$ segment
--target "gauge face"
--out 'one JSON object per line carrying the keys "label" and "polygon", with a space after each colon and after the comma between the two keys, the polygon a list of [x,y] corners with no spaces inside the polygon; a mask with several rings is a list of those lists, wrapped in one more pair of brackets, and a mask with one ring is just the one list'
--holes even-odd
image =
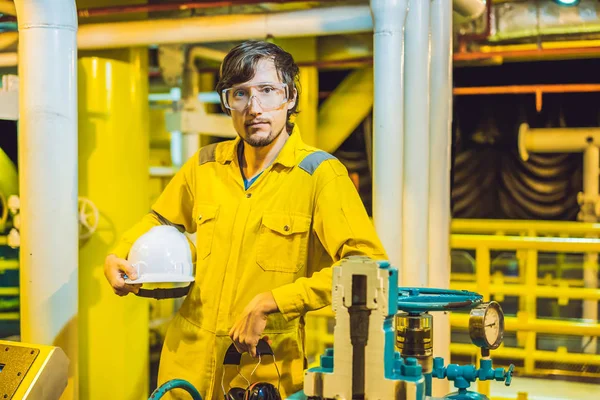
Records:
{"label": "gauge face", "polygon": [[472,342],[477,346],[482,348],[495,349],[502,343],[504,330],[504,318],[502,310],[500,306],[497,302],[492,301],[488,303],[484,303],[471,310],[469,322],[469,331]]}

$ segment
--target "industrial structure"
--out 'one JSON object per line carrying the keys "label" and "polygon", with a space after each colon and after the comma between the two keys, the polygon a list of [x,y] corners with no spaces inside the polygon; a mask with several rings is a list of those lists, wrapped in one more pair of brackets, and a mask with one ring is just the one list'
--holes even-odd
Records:
{"label": "industrial structure", "polygon": [[[600,189],[600,0],[238,0],[218,1],[146,0],[0,0],[0,398],[142,400],[157,389],[157,366],[167,328],[182,300],[116,296],[103,274],[104,259],[126,230],[143,217],[174,175],[202,147],[238,136],[215,88],[221,62],[232,47],[248,39],[269,40],[292,54],[300,69],[300,114],[295,118],[305,142],[331,154],[345,164],[389,257],[386,261],[351,259],[334,269],[333,305],[305,315],[307,368],[303,392],[293,398],[352,398],[359,391],[365,399],[591,399],[600,389],[599,301]],[[500,329],[493,343],[481,326],[495,316]],[[356,345],[355,318],[369,321],[362,345]]]}

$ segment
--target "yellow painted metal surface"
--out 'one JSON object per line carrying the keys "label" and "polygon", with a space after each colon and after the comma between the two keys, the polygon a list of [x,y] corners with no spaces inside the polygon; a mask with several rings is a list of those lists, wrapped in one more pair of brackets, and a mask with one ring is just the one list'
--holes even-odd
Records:
{"label": "yellow painted metal surface", "polygon": [[145,215],[149,210],[148,173],[149,167],[147,49],[127,49],[114,52],[111,58],[87,57],[81,58],[78,63],[79,117],[79,195],[88,198],[99,208],[100,220],[97,232],[80,247],[79,285],[80,381],[80,394],[82,399],[142,400],[148,397],[149,374],[148,321],[148,301],[131,295],[121,298],[114,294],[103,274],[103,263],[108,251],[123,232]]}
{"label": "yellow painted metal surface", "polygon": [[324,101],[319,110],[318,119],[318,147],[330,153],[334,152],[365,118],[371,111],[373,104],[373,67],[365,67],[354,71],[344,79],[330,96]]}

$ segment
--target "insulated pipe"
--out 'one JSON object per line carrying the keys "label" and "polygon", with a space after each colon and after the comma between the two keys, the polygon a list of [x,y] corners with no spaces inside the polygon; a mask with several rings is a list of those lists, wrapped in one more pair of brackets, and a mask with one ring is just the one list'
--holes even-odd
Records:
{"label": "insulated pipe", "polygon": [[371,0],[370,5],[372,11],[374,26],[374,95],[373,118],[373,218],[375,227],[391,263],[402,271],[402,215],[404,116],[403,110],[404,96],[403,88],[404,80],[404,29],[408,5],[408,0]]}
{"label": "insulated pipe", "polygon": [[19,32],[19,140],[21,219],[20,275],[21,327],[21,339],[25,342],[62,347],[70,360],[69,383],[64,398],[77,398],[78,331],[77,326],[78,302],[78,158],[77,79],[76,67],[77,53],[77,22],[75,1],[15,0]]}
{"label": "insulated pipe", "polygon": [[[485,1],[479,0],[453,0],[453,9],[459,14],[463,17],[469,19],[475,19],[480,17],[484,12],[486,8]],[[493,0],[487,0],[491,2]]]}
{"label": "insulated pipe", "polygon": [[[78,48],[84,50],[117,48],[180,43],[200,43],[254,39],[262,39],[272,36],[280,38],[367,32],[372,32],[373,25],[369,6],[341,6],[275,13],[219,15],[184,18],[88,24],[80,26],[78,34]],[[0,50],[12,46],[19,39],[16,32],[0,33]]]}
{"label": "insulated pipe", "polygon": [[524,161],[527,161],[529,157],[529,152],[552,153],[560,153],[583,152],[591,143],[596,146],[600,146],[600,128],[539,128],[531,129],[525,122],[519,127],[518,144],[519,154]]}
{"label": "insulated pipe", "polygon": [[339,34],[372,31],[372,22],[368,6],[344,6],[340,7],[319,8],[279,13],[204,16],[181,19],[148,20],[84,25],[80,28],[78,39],[79,49],[100,49],[181,43],[203,43],[221,41],[245,40],[254,38],[261,39],[271,36],[280,37],[289,37],[312,36],[322,34]]}
{"label": "insulated pipe", "polygon": [[406,56],[404,94],[405,98],[404,107],[404,143],[403,206],[402,285],[424,287],[428,285],[428,274],[429,188],[429,94],[430,60],[429,28],[430,20],[430,1],[410,0],[406,26],[406,39],[405,52]]}
{"label": "insulated pipe", "polygon": [[[431,65],[429,126],[430,130],[429,179],[429,212],[428,251],[429,272],[428,287],[450,288],[450,239],[451,207],[450,203],[451,193],[450,173],[451,167],[451,137],[453,96],[452,91],[452,8],[448,0],[432,0],[430,24],[431,28]],[[450,358],[450,322],[449,315],[444,313],[433,313],[434,323],[433,335],[434,353],[436,357]],[[449,381],[436,379],[432,382],[434,396],[440,397],[450,392]]]}

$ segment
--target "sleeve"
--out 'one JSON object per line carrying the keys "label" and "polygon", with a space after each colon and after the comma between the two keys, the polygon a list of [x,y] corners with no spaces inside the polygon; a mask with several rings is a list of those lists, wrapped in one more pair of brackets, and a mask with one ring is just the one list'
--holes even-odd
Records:
{"label": "sleeve", "polygon": [[190,158],[174,176],[151,208],[151,212],[147,214],[136,224],[124,233],[117,244],[110,252],[120,258],[126,258],[133,243],[141,236],[153,227],[160,225],[170,225],[174,226],[183,232],[194,233],[196,230],[196,226],[193,216],[196,168],[198,164],[198,152],[196,155]]}
{"label": "sleeve", "polygon": [[[334,262],[332,266],[326,267],[318,271],[308,271],[309,277],[298,278],[294,283],[277,288],[272,291],[275,301],[284,318],[288,321],[298,317],[309,311],[317,310],[331,304],[332,286],[332,268],[339,264],[341,260],[349,256],[357,255],[366,256],[376,260],[387,259],[387,256],[377,235],[374,227],[354,186],[346,172],[338,175],[327,183],[317,196],[313,225],[313,229],[321,243]],[[346,171],[340,163],[339,167]]]}

